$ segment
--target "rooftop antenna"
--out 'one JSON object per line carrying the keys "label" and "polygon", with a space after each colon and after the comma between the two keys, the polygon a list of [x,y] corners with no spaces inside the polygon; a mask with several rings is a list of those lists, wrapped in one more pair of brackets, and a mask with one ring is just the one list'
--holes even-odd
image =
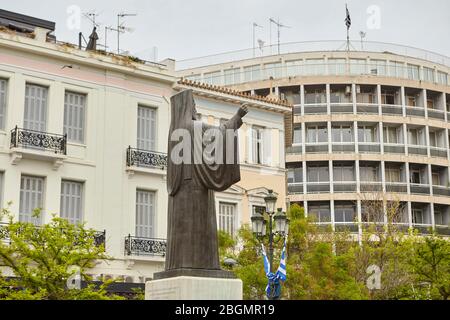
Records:
{"label": "rooftop antenna", "polygon": [[281,52],[280,47],[281,29],[282,28],[291,28],[288,26],[284,25],[281,23],[280,23],[279,19],[276,21],[272,18],[271,17],[269,21],[277,26],[278,42],[278,54],[282,53]]}
{"label": "rooftop antenna", "polygon": [[96,18],[101,15],[100,14],[95,12],[96,11],[93,11],[89,12],[83,13],[83,16],[87,19],[92,22],[93,26],[93,28],[98,27],[96,28],[100,27],[100,24],[96,22]]}
{"label": "rooftop antenna", "polygon": [[265,42],[263,40],[259,39],[257,40],[260,51],[263,53]]}
{"label": "rooftop antenna", "polygon": [[361,38],[361,51],[365,50],[364,49],[363,42],[363,40],[366,36],[366,32],[360,31],[359,34]]}
{"label": "rooftop antenna", "polygon": [[124,22],[121,23],[121,20],[126,17],[137,16],[137,14],[127,13],[122,13],[124,12],[117,14],[117,28],[116,30],[110,29],[117,32],[117,46],[118,54],[120,54],[120,34],[123,33],[128,32],[132,32],[135,30],[124,26]]}
{"label": "rooftop antenna", "polygon": [[256,44],[255,39],[256,41],[256,28],[263,28],[263,27],[254,22],[253,23],[253,57],[255,57]]}

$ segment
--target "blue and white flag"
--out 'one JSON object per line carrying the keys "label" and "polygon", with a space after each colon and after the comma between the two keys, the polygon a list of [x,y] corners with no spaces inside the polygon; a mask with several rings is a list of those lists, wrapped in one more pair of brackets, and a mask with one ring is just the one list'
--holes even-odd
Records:
{"label": "blue and white flag", "polygon": [[269,276],[271,272],[270,267],[269,259],[268,259],[264,245],[262,243],[262,251],[264,262],[264,268],[266,276]]}
{"label": "blue and white flag", "polygon": [[277,272],[277,278],[284,282],[287,278],[286,267],[286,238],[285,241],[281,256],[280,265]]}

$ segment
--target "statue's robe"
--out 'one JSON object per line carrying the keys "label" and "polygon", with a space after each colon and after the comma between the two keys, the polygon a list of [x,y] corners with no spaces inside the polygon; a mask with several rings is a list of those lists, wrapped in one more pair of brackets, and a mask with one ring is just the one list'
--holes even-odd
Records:
{"label": "statue's robe", "polygon": [[[231,129],[238,130],[242,125],[242,120],[238,115],[219,127],[214,127],[197,121],[195,126],[201,126],[203,132],[212,128],[221,130],[223,139],[223,154],[224,164],[194,163],[194,151],[191,149],[191,164],[175,164],[171,158],[172,150],[179,142],[171,141],[171,135],[177,129],[184,129],[190,132],[191,140],[191,147],[194,148],[195,142],[204,151],[203,143],[194,138],[194,124],[193,115],[196,111],[192,91],[188,90],[175,95],[171,100],[172,108],[168,155],[168,175],[167,180],[169,196],[168,207],[168,238],[166,262],[166,271],[192,269],[220,270],[218,250],[217,228],[214,191],[225,191],[240,180],[240,173],[237,135],[230,138],[224,131]],[[232,155],[227,155],[227,138],[233,140]],[[227,161],[231,157],[232,161]]]}

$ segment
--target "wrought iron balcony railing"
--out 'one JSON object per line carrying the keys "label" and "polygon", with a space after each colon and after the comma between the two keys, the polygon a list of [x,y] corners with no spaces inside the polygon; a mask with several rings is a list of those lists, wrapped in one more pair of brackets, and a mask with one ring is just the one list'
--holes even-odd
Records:
{"label": "wrought iron balcony railing", "polygon": [[125,256],[166,256],[166,251],[167,241],[164,239],[160,239],[137,237],[133,237],[130,235],[125,238]]}
{"label": "wrought iron balcony railing", "polygon": [[127,150],[127,167],[138,167],[155,168],[159,168],[163,170],[167,168],[168,159],[167,154],[131,148],[131,145]]}
{"label": "wrought iron balcony railing", "polygon": [[15,148],[22,147],[36,149],[41,150],[52,151],[57,154],[67,155],[67,135],[60,135],[26,129],[21,129],[16,126],[11,132],[11,148]]}
{"label": "wrought iron balcony railing", "polygon": [[[98,248],[102,245],[106,246],[106,230],[102,231],[95,231],[93,235],[94,243]],[[8,228],[8,224],[4,223],[0,223],[0,241],[6,241],[10,240],[10,237]],[[36,226],[36,230],[35,228],[34,230],[38,231],[40,227],[41,226]]]}

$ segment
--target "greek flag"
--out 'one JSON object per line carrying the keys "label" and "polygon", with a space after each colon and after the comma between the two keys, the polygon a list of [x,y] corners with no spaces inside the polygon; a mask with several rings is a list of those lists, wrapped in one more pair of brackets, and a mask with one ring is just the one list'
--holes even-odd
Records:
{"label": "greek flag", "polygon": [[277,278],[284,282],[287,278],[286,269],[286,239],[285,241],[281,256],[280,265],[277,272]]}
{"label": "greek flag", "polygon": [[346,6],[346,17],[345,22],[348,30],[349,28],[350,30],[351,24],[352,24],[350,15],[347,5]]}
{"label": "greek flag", "polygon": [[264,267],[265,273],[268,277],[269,276],[271,272],[270,267],[269,259],[268,259],[264,245],[262,243],[262,251],[264,262]]}

